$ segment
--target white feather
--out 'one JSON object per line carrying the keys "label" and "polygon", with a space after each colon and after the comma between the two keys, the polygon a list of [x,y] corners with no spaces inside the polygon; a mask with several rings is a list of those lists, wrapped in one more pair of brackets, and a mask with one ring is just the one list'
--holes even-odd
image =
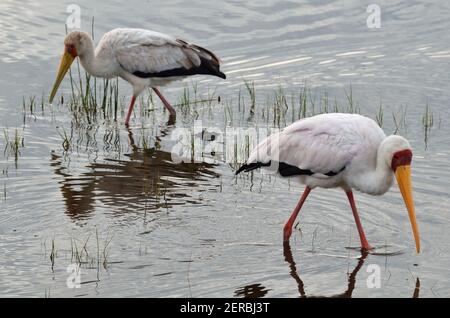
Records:
{"label": "white feather", "polygon": [[[315,173],[311,176],[300,176],[300,180],[311,187],[329,187],[344,186],[348,184],[347,176],[353,175],[352,171],[376,168],[378,147],[386,136],[380,127],[370,118],[354,114],[344,114],[334,113],[318,115],[313,117],[302,119],[292,124],[279,133],[270,136],[259,144],[250,155],[247,163],[261,162],[265,163],[272,161],[285,163]],[[339,173],[335,176],[326,176],[331,172]]]}
{"label": "white feather", "polygon": [[114,29],[103,36],[96,49],[96,56],[114,55],[119,65],[127,72],[132,73],[137,71],[145,73],[157,73],[163,71],[181,68],[189,69],[195,66],[199,66],[201,62],[200,57],[201,53],[187,43],[179,40],[174,37],[164,34],[148,30],[140,29]]}

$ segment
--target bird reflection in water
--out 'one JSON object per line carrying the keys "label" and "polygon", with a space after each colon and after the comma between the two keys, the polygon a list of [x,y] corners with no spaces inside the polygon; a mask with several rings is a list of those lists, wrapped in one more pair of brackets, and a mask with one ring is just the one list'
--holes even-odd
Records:
{"label": "bird reflection in water", "polygon": [[[316,296],[307,296],[305,291],[304,284],[298,273],[295,261],[294,261],[289,241],[285,241],[283,244],[283,252],[285,261],[289,264],[290,276],[296,281],[298,288],[299,293],[301,298],[312,297],[318,297]],[[361,255],[355,268],[350,274],[348,278],[348,285],[346,290],[341,294],[330,296],[333,298],[351,298],[354,290],[355,289],[356,277],[357,274],[363,265],[365,260],[368,255],[368,251],[362,251]]]}
{"label": "bird reflection in water", "polygon": [[[168,209],[176,205],[188,204],[198,204],[202,201],[196,197],[194,191],[198,192],[209,191],[216,186],[211,182],[211,178],[215,178],[219,175],[213,171],[214,165],[205,163],[183,163],[177,164],[172,161],[170,152],[159,150],[160,137],[156,137],[155,146],[149,149],[139,148],[135,143],[132,132],[128,129],[128,137],[132,152],[128,154],[129,160],[104,159],[103,162],[92,162],[87,167],[89,171],[76,176],[70,174],[64,164],[64,158],[52,152],[51,164],[54,168],[55,174],[62,177],[60,188],[66,207],[66,214],[72,219],[77,220],[90,218],[97,207],[107,208],[109,214],[120,215],[125,213],[152,212]],[[166,136],[168,131],[163,131],[161,135]]]}
{"label": "bird reflection in water", "polygon": [[260,284],[250,284],[252,285],[245,286],[236,290],[235,292],[235,296],[239,297],[248,298],[261,298],[265,296],[268,292],[271,289],[268,289]]}
{"label": "bird reflection in water", "polygon": [[420,292],[420,282],[419,278],[416,278],[416,282],[415,287],[413,294],[413,297],[411,298],[419,298]]}
{"label": "bird reflection in water", "polygon": [[[288,263],[290,271],[289,273],[291,277],[295,280],[301,298],[321,297],[323,296],[308,296],[306,295],[304,283],[300,277],[298,273],[297,267],[295,262],[293,258],[292,251],[288,240],[283,243],[283,253],[285,261]],[[347,289],[342,293],[334,295],[327,297],[334,298],[351,298],[355,288],[357,274],[363,266],[366,259],[369,254],[367,251],[361,250],[361,255],[358,259],[357,265],[353,270],[348,276],[348,282]],[[417,278],[415,288],[413,294],[413,298],[419,298],[420,284],[419,278]]]}

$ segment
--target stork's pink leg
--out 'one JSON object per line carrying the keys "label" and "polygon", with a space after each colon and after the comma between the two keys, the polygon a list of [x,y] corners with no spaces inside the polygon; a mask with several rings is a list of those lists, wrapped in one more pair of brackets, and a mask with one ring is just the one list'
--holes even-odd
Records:
{"label": "stork's pink leg", "polygon": [[135,103],[136,97],[133,95],[130,103],[127,115],[125,122],[125,124],[128,128],[129,125],[129,122],[133,109]]}
{"label": "stork's pink leg", "polygon": [[300,210],[309,194],[311,190],[312,189],[307,186],[304,191],[301,198],[300,199],[290,217],[286,223],[284,227],[284,241],[289,241],[289,239],[292,233],[292,228]]}
{"label": "stork's pink leg", "polygon": [[347,196],[351,206],[355,221],[357,227],[361,242],[361,248],[364,250],[371,250],[372,248],[368,242],[365,235],[357,210],[352,191],[346,191]]}
{"label": "stork's pink leg", "polygon": [[175,110],[165,98],[157,88],[153,87],[152,88],[158,96],[168,110],[170,114],[170,115],[174,116],[176,115],[176,111]]}

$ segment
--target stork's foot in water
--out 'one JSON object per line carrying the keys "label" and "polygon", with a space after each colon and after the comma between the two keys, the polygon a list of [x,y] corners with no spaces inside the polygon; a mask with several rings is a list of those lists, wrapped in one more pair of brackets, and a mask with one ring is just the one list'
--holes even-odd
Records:
{"label": "stork's foot in water", "polygon": [[292,225],[291,227],[288,223],[284,226],[283,235],[283,241],[285,242],[289,242],[290,237],[292,234]]}
{"label": "stork's foot in water", "polygon": [[158,96],[162,102],[169,112],[171,116],[176,116],[176,112],[175,110],[156,87],[151,87]]}
{"label": "stork's foot in water", "polygon": [[404,246],[388,245],[384,244],[380,244],[370,248],[370,250],[364,249],[360,246],[346,246],[345,248],[348,250],[359,251],[362,253],[367,253],[371,255],[380,256],[395,256],[404,254],[406,250]]}
{"label": "stork's foot in water", "polygon": [[[289,222],[284,226],[283,235],[283,241],[288,243],[292,234],[292,226]],[[367,241],[363,243],[362,243],[360,247],[361,251],[364,252],[372,252],[374,249]],[[354,249],[360,249],[358,248],[354,247],[356,248]]]}
{"label": "stork's foot in water", "polygon": [[364,251],[368,252],[373,250],[374,249],[367,241],[361,244],[361,250]]}
{"label": "stork's foot in water", "polygon": [[176,115],[169,115],[169,120],[168,118],[167,125],[169,126],[174,125],[176,121]]}

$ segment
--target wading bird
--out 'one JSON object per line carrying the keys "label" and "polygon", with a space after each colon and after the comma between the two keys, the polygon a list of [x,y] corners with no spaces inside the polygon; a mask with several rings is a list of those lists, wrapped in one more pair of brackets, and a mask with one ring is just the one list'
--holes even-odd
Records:
{"label": "wading bird", "polygon": [[341,188],[346,192],[353,213],[363,250],[372,250],[367,240],[357,211],[353,195],[353,189],[372,195],[381,195],[388,191],[392,184],[395,175],[408,212],[416,245],[416,250],[420,253],[420,241],[418,227],[415,216],[411,182],[411,170],[412,152],[410,144],[405,138],[394,135],[387,137],[375,121],[361,115],[332,113],[334,114],[323,114],[299,120],[278,133],[273,134],[261,142],[251,153],[246,164],[239,168],[236,175],[243,171],[247,172],[261,167],[274,168],[282,177],[297,177],[300,182],[307,186],[293,212],[284,227],[284,240],[288,241],[291,235],[294,222],[303,204],[311,190],[317,187],[328,188]]}
{"label": "wading bird", "polygon": [[143,29],[115,29],[103,35],[95,50],[93,40],[89,34],[81,31],[74,31],[67,35],[64,42],[65,47],[55,82],[48,101],[52,102],[60,84],[75,58],[78,56],[86,72],[95,77],[107,78],[120,77],[133,85],[133,93],[125,123],[128,126],[136,98],[146,87],[152,87],[172,116],[176,114],[175,110],[156,87],[165,85],[173,81],[182,79],[188,76],[199,74],[211,75],[226,79],[225,74],[220,71],[220,60],[215,54],[206,49],[165,34]]}

